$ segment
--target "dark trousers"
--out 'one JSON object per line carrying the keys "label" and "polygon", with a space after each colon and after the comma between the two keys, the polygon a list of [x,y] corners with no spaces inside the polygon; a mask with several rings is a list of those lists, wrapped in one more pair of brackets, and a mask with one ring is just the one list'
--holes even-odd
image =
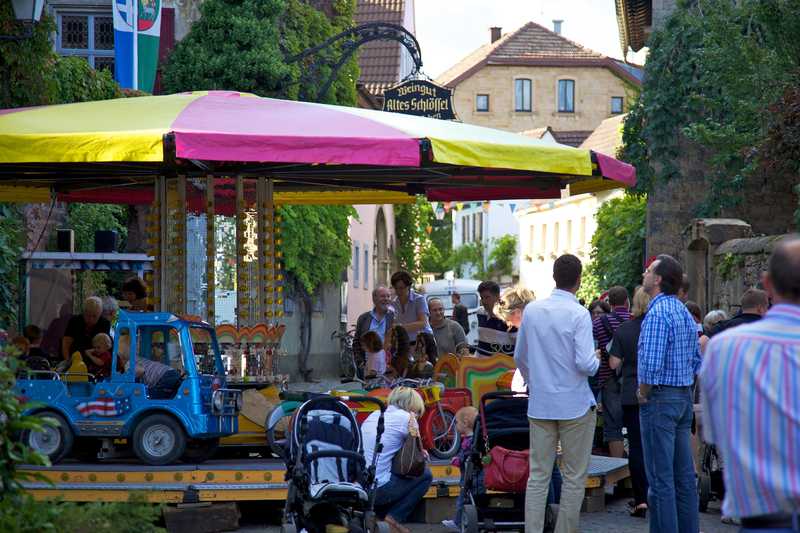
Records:
{"label": "dark trousers", "polygon": [[180,375],[176,369],[171,369],[165,373],[154,386],[148,388],[148,394],[151,399],[170,399],[174,396],[180,384],[181,380]]}
{"label": "dark trousers", "polygon": [[636,505],[647,504],[648,484],[643,455],[638,405],[623,405],[623,421],[624,425],[627,429],[627,435],[629,446],[628,453],[629,465],[632,482],[633,494]]}

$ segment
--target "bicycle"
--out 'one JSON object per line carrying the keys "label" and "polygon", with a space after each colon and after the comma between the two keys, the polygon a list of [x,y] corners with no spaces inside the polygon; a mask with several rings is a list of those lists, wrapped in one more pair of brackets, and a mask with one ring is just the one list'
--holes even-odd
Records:
{"label": "bicycle", "polygon": [[[424,447],[435,457],[441,459],[450,459],[458,453],[462,441],[456,429],[455,413],[462,407],[470,405],[470,392],[463,389],[445,389],[444,385],[429,378],[422,379],[404,378],[389,380],[384,375],[370,380],[351,378],[342,381],[361,383],[368,396],[376,396],[385,401],[391,389],[401,386],[415,388],[422,397],[426,407],[425,413],[419,420],[420,432]],[[360,405],[356,403],[349,406],[355,411],[360,424],[374,409],[369,405]],[[344,391],[332,391],[333,395],[351,394]]]}
{"label": "bicycle", "polygon": [[360,364],[356,360],[353,347],[355,329],[343,331],[341,329],[333,331],[330,337],[331,340],[338,339],[340,348],[339,353],[339,367],[341,377],[350,379],[363,374],[363,369],[361,373],[359,371]]}

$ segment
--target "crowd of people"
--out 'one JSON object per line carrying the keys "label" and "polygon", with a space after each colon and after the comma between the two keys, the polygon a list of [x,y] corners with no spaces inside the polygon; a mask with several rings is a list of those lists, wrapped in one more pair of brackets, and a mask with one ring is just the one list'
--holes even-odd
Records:
{"label": "crowd of people", "polygon": [[[699,305],[688,300],[690,285],[679,261],[667,254],[651,258],[631,299],[625,287],[611,287],[603,297],[587,306],[575,296],[581,284],[582,263],[569,253],[555,260],[553,274],[556,287],[548,298],[538,299],[522,286],[503,290],[491,280],[478,286],[482,307],[478,315],[478,344],[468,347],[462,320],[454,310],[453,319],[445,318],[443,302],[436,297],[428,301],[412,287],[410,275],[403,272],[392,275],[393,298],[388,288],[379,287],[373,294],[374,308],[359,317],[355,349],[370,356],[380,351],[381,363],[369,365],[369,371],[411,375],[397,357],[421,344],[438,348],[415,353],[430,363],[440,354],[513,355],[518,370],[511,388],[529,391],[530,467],[526,496],[526,532],[542,531],[554,476],[558,476],[560,503],[556,526],[558,532],[578,531],[580,511],[598,417],[602,417],[602,435],[609,456],[628,458],[633,490],[629,514],[649,520],[650,531],[690,533],[699,531],[697,479],[700,467],[699,442],[716,445],[724,465],[725,495],[722,520],[741,523],[744,531],[800,531],[800,368],[800,238],[792,237],[777,244],[760,285],[742,293],[740,311],[731,317],[718,308],[703,315]],[[407,531],[402,523],[430,483],[429,473],[413,481],[398,481],[385,472],[379,478],[379,502],[391,502],[387,519],[395,531]],[[406,399],[405,414],[390,424],[406,435],[424,409]],[[459,412],[458,430],[468,443],[475,413]],[[389,461],[400,436],[383,451],[379,463]],[[460,527],[462,501],[453,518],[444,524],[455,529]],[[366,345],[370,332],[378,332],[382,341]],[[395,331],[402,331],[406,344],[399,345]],[[561,468],[553,467],[559,452]]]}

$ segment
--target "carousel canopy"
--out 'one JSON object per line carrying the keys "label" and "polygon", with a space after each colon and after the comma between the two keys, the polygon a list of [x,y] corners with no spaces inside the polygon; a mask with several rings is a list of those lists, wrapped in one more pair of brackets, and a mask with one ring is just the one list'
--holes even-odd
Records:
{"label": "carousel canopy", "polygon": [[[359,203],[362,196],[370,203],[400,202],[414,194],[426,194],[431,200],[461,200],[559,197],[561,188],[571,182],[581,193],[635,184],[634,168],[605,155],[497,130],[453,122],[371,110],[258,97],[244,93],[215,91],[111,100],[0,111],[0,196],[34,197],[37,190],[53,190],[66,200],[148,203],[153,197],[148,185],[157,176],[265,176],[275,179],[276,202],[284,195],[286,203],[335,203],[338,195],[347,203]],[[318,195],[313,201],[306,194],[312,192]]]}

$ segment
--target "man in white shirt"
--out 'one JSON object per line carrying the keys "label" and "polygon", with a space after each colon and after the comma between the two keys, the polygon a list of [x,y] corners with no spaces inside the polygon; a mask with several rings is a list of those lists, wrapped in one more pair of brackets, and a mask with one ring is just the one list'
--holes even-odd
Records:
{"label": "man in white shirt", "polygon": [[546,500],[558,442],[561,441],[563,482],[556,528],[556,533],[577,532],[596,420],[596,403],[586,378],[595,374],[599,366],[599,356],[595,353],[590,314],[574,296],[580,286],[582,267],[580,260],[573,255],[564,254],[555,261],[553,271],[556,288],[549,298],[532,302],[526,306],[517,338],[514,360],[530,390],[528,413],[530,428],[530,469],[526,495],[525,532],[542,532],[544,525]]}

